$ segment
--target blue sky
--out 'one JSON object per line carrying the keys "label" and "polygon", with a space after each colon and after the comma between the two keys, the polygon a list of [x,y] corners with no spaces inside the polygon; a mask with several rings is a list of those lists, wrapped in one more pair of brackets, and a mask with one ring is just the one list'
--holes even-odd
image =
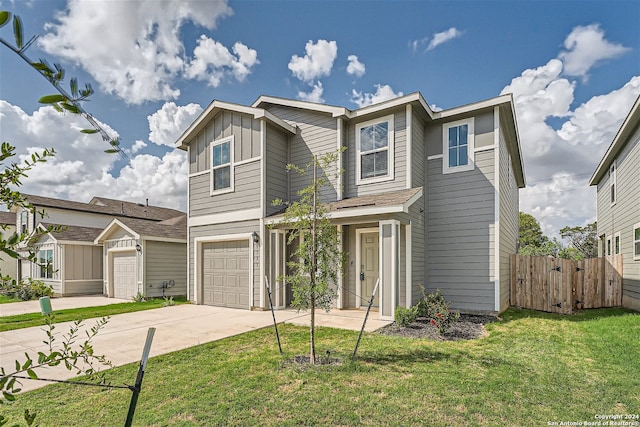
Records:
{"label": "blue sky", "polygon": [[[27,38],[36,34],[40,37],[27,53],[34,59],[44,58],[64,65],[68,75],[92,84],[96,93],[84,107],[120,138],[129,158],[124,160],[101,153],[106,147],[97,136],[80,135],[76,129],[86,127],[78,117],[60,115],[37,103],[38,97],[52,92],[45,81],[4,47],[0,47],[0,129],[3,139],[17,146],[20,157],[41,147],[56,147],[57,158],[37,168],[24,182],[25,192],[84,201],[95,195],[138,201],[186,209],[186,157],[172,148],[172,142],[214,98],[248,105],[262,94],[327,103],[354,108],[419,90],[432,107],[445,109],[509,93],[514,94],[528,187],[520,192],[521,209],[536,216],[550,235],[565,225],[582,225],[595,219],[595,190],[586,183],[640,91],[640,3],[636,1],[252,1],[209,2],[161,1],[0,1],[0,8],[21,15]],[[0,37],[12,41],[11,25],[0,28]]]}

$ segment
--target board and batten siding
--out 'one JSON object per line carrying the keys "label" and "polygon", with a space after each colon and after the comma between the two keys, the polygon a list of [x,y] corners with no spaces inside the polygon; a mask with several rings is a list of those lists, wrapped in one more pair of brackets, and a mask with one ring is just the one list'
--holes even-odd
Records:
{"label": "board and batten siding", "polygon": [[394,180],[371,183],[370,184],[364,183],[357,185],[357,171],[356,162],[359,161],[358,157],[356,141],[356,128],[360,122],[368,122],[375,119],[375,117],[368,117],[358,121],[352,120],[347,125],[347,149],[345,153],[347,162],[346,175],[344,185],[345,193],[345,197],[351,197],[375,194],[404,189],[406,188],[407,159],[406,148],[407,135],[406,130],[406,109],[404,107],[390,111],[386,111],[379,116],[380,120],[392,114],[394,118],[393,123],[394,137],[393,146],[394,156],[393,160],[394,170]]}
{"label": "board and batten siding", "polygon": [[192,176],[189,179],[190,192],[189,195],[189,213],[191,217],[237,211],[260,207],[260,183],[261,177],[260,162],[258,158],[257,160],[242,164],[234,167],[234,192],[225,193],[211,196],[211,178],[209,173]]}
{"label": "board and batten siding", "polygon": [[144,280],[145,292],[145,296],[150,297],[158,297],[163,296],[163,290],[162,288],[163,282],[173,280],[175,285],[164,290],[164,295],[169,296],[173,296],[186,295],[187,265],[187,251],[185,243],[150,241],[145,241],[144,247],[145,265]]}
{"label": "board and batten siding", "polygon": [[[194,257],[196,254],[195,238],[222,238],[226,235],[256,233],[260,234],[260,220],[250,220],[248,221],[235,222],[220,224],[213,224],[201,226],[194,226],[189,228],[189,255],[188,253],[189,264],[188,268],[189,274],[189,293],[188,297],[190,301],[195,301],[194,287],[195,279],[194,274],[195,270]],[[255,307],[260,307],[260,287],[261,283],[260,276],[260,252],[262,243],[256,244],[251,241],[249,245],[253,245],[253,290],[254,298],[251,305]],[[199,265],[202,265],[200,261]],[[201,286],[201,283],[197,285]]]}
{"label": "board and batten siding", "polygon": [[427,277],[426,289],[430,292],[440,288],[454,309],[471,311],[494,312],[495,303],[494,278],[494,222],[495,218],[494,199],[494,150],[486,150],[475,153],[475,168],[471,171],[442,174],[442,158],[427,161],[427,237],[426,241]]}
{"label": "board and batten siding", "polygon": [[[290,137],[289,148],[289,163],[304,168],[311,160],[314,155],[320,156],[326,153],[335,153],[337,149],[337,119],[326,113],[278,105],[268,105],[266,109],[289,124],[297,128],[297,134]],[[309,185],[310,176],[302,175],[292,171],[289,175],[290,191],[290,198],[295,201],[298,191]],[[327,172],[330,182],[329,186],[322,189],[320,196],[323,202],[333,201],[337,200],[337,182],[334,170]]]}
{"label": "board and batten siding", "polygon": [[615,233],[620,233],[621,252],[623,256],[622,292],[623,296],[623,306],[640,310],[640,260],[634,260],[633,251],[633,225],[640,223],[640,176],[640,127],[638,127],[616,159],[617,168],[616,175],[616,204],[611,207],[610,198],[609,176],[607,172],[597,186],[597,221],[598,236],[605,234],[607,238],[611,238],[613,247]]}
{"label": "board and batten siding", "polygon": [[234,135],[234,162],[246,160],[260,156],[260,132],[261,126],[260,121],[247,114],[223,110],[214,117],[201,132],[188,141],[189,147],[189,174],[207,171],[211,169],[211,142]]}
{"label": "board and batten siding", "polygon": [[500,284],[500,300],[499,307],[501,311],[507,308],[509,304],[510,278],[510,254],[517,254],[517,244],[519,236],[519,190],[515,178],[512,165],[512,160],[507,149],[506,142],[503,137],[504,133],[500,131],[499,146],[499,166],[500,176],[499,180],[500,198],[500,202],[499,219],[500,223],[499,232],[499,246],[500,268],[499,274]]}
{"label": "board and batten siding", "polygon": [[282,209],[282,207],[273,205],[272,202],[276,199],[289,200],[288,186],[289,174],[286,169],[288,162],[288,136],[283,132],[279,131],[271,126],[267,128],[265,155],[264,157],[266,181],[265,185],[266,193],[265,197],[266,211],[267,216],[268,216]]}

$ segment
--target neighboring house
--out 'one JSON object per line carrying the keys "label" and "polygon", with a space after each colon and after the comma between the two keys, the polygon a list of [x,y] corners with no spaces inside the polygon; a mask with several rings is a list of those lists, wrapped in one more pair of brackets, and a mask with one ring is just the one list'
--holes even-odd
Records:
{"label": "neighboring house", "polygon": [[[31,233],[35,230],[46,231],[49,226],[61,226],[56,230],[46,233],[38,239],[34,246],[37,263],[19,259],[17,265],[18,275],[22,278],[29,277],[43,281],[52,287],[56,295],[103,294],[113,297],[131,298],[139,292],[145,295],[162,295],[161,282],[174,280],[170,292],[186,294],[186,264],[178,262],[186,256],[186,223],[185,214],[177,210],[98,197],[94,197],[89,203],[71,201],[31,195],[26,195],[27,201],[35,207],[35,212],[16,207],[12,209],[16,218],[17,227],[20,232]],[[120,260],[109,251],[114,241],[123,248],[128,245],[136,255],[137,262],[133,268],[135,283],[131,284],[126,275],[116,276],[125,278],[125,282],[114,281],[114,259]],[[165,264],[167,268],[158,271],[169,276],[168,268],[172,269],[170,276],[160,282],[158,277],[147,274],[141,269],[163,258],[161,252],[174,253],[172,261]],[[123,232],[118,233],[118,227],[125,227]],[[125,249],[121,254],[131,254]],[[103,249],[103,243],[107,243],[107,248]]]}
{"label": "neighboring house", "polygon": [[640,310],[640,96],[635,103],[599,164],[590,181],[590,185],[597,185],[597,230],[600,241],[599,256],[623,255],[622,288],[623,297],[622,304],[626,307]]}
{"label": "neighboring house", "polygon": [[348,259],[338,285],[336,308],[360,308],[366,304],[379,277],[380,286],[375,303],[381,318],[392,318],[396,307],[414,305],[422,295],[421,285],[429,291],[439,288],[455,308],[469,312],[502,312],[509,304],[509,255],[516,252],[518,233],[518,190],[525,185],[516,119],[511,95],[507,95],[443,111],[433,111],[418,92],[357,110],[262,95],[251,107],[214,100],[175,143],[189,154],[188,214],[189,298],[196,303],[250,309],[268,309],[265,277],[274,289],[274,306],[283,309],[292,303],[289,285],[278,282],[294,249],[286,246],[287,230],[281,224],[281,207],[271,205],[274,199],[293,200],[309,178],[284,170],[287,163],[303,166],[314,156],[347,148],[340,156],[338,167],[344,170],[320,196],[329,206],[333,223],[338,227]]}
{"label": "neighboring house", "polygon": [[[13,279],[17,279],[17,267],[16,260],[4,253],[0,253],[0,276],[4,277],[8,276]],[[0,222],[5,228],[1,230],[2,236],[6,240],[16,232],[16,218],[15,213],[0,211]]]}

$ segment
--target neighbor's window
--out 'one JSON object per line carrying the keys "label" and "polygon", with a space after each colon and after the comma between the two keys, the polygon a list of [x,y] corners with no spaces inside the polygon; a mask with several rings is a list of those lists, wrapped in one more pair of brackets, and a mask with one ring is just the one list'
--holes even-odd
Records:
{"label": "neighbor's window", "polygon": [[600,241],[601,251],[600,250],[601,255],[599,256],[605,256],[606,254],[606,237],[603,233],[600,237]]}
{"label": "neighbor's window", "polygon": [[633,230],[633,236],[634,240],[633,244],[634,248],[634,260],[640,260],[640,223],[634,225]]}
{"label": "neighbor's window", "polygon": [[357,165],[357,184],[364,183],[381,181],[393,179],[393,146],[394,142],[393,137],[393,116],[388,116],[384,118],[359,124],[356,127]]}
{"label": "neighbor's window", "polygon": [[233,136],[213,143],[212,148],[212,194],[223,192],[228,192],[233,191],[233,145],[234,139]]}
{"label": "neighbor's window", "polygon": [[20,215],[20,230],[21,234],[23,234],[27,232],[28,228],[28,212],[26,211],[22,211]]}
{"label": "neighbor's window", "polygon": [[620,234],[619,232],[615,234],[614,239],[614,255],[619,255],[620,253]]}
{"label": "neighbor's window", "polygon": [[610,167],[609,174],[610,196],[610,201],[611,205],[615,204],[616,202],[616,162],[615,159]]}
{"label": "neighbor's window", "polygon": [[46,278],[50,279],[53,275],[53,249],[49,249],[45,250],[39,250],[39,257],[38,261],[40,268],[40,278]]}
{"label": "neighbor's window", "polygon": [[606,255],[609,256],[611,255],[612,244],[611,237],[608,237],[607,240],[607,250]]}
{"label": "neighbor's window", "polygon": [[474,166],[473,150],[474,148],[474,120],[472,118],[447,124],[443,126],[443,173],[449,173],[472,170]]}

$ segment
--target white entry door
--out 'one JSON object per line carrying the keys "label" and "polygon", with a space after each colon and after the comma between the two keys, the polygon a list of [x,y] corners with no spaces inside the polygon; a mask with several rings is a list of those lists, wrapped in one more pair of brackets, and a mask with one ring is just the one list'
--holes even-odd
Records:
{"label": "white entry door", "polygon": [[[379,236],[378,232],[373,232],[369,233],[362,233],[360,248],[361,249],[359,279],[361,282],[361,306],[367,306],[375,287],[379,274]],[[375,298],[371,307],[378,307],[378,298]]]}

